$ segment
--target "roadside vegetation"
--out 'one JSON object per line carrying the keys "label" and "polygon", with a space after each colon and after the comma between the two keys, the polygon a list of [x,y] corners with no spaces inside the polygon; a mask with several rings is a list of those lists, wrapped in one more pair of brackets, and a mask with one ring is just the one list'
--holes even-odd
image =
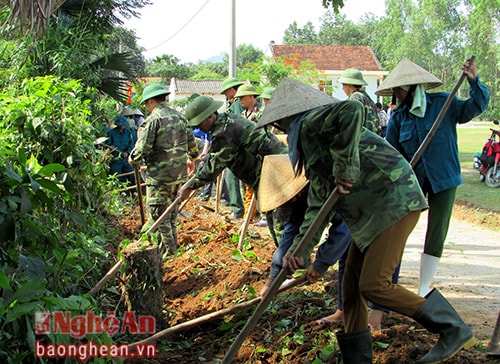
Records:
{"label": "roadside vegetation", "polygon": [[[131,17],[148,4],[147,0],[115,1],[85,0],[81,1],[0,1],[0,216],[0,359],[9,363],[28,363],[36,361],[33,355],[35,342],[35,311],[66,311],[76,315],[88,312],[104,316],[111,311],[122,317],[124,309],[118,287],[110,285],[94,296],[87,293],[113,264],[122,246],[134,239],[137,232],[123,227],[123,218],[132,213],[136,201],[120,194],[120,186],[115,178],[107,174],[108,157],[95,143],[128,100],[128,91],[132,86],[131,107],[138,108],[143,85],[138,79],[143,76],[175,77],[195,79],[223,79],[228,75],[227,58],[216,64],[184,64],[172,54],[152,60],[144,60],[133,33],[123,28],[120,16]],[[456,78],[467,55],[475,53],[482,78],[492,91],[492,104],[483,118],[498,118],[498,86],[496,82],[498,52],[494,30],[498,24],[500,7],[485,0],[467,2],[465,14],[457,11],[459,1],[454,0],[413,3],[387,0],[388,16],[378,20],[369,15],[357,25],[331,11],[326,15],[317,34],[311,24],[301,29],[292,23],[285,32],[284,43],[291,44],[371,45],[385,69],[391,69],[404,55],[428,68],[446,81],[441,89],[447,90]],[[490,221],[488,216],[498,216],[498,189],[491,189],[480,183],[477,171],[472,169],[473,154],[479,152],[488,134],[488,122],[479,122],[460,129],[460,146],[465,183],[459,190],[458,202],[466,206],[483,221]],[[319,70],[311,63],[293,56],[276,59],[263,57],[263,53],[250,45],[239,45],[238,77],[258,84],[263,79],[273,87],[287,75],[315,85],[323,84]],[[112,337],[104,332],[85,335],[80,342],[109,343],[129,340],[126,335]],[[49,343],[75,343],[74,337],[50,333],[42,338]],[[262,263],[246,248],[245,253],[233,250],[232,259]],[[205,295],[206,300],[225,294],[221,291],[212,290]],[[216,239],[215,233],[211,231],[204,239]],[[424,49],[414,47],[416,38]],[[323,1],[329,5],[341,3],[336,1]],[[103,357],[92,362],[106,362]],[[283,331],[288,323],[282,322]]]}

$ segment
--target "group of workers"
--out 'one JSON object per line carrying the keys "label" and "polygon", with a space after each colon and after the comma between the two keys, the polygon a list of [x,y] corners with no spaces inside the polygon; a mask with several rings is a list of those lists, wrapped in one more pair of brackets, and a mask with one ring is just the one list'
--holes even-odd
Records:
{"label": "group of workers", "polygon": [[[213,181],[225,169],[233,217],[242,217],[245,206],[236,197],[240,181],[247,185],[247,195],[255,194],[261,214],[265,214],[271,232],[279,224],[283,231],[274,235],[276,248],[268,281],[261,292],[262,296],[282,268],[291,272],[306,267],[308,280],[316,280],[337,260],[342,261],[341,309],[339,313],[345,328],[336,334],[344,363],[372,363],[371,329],[380,327],[381,314],[370,320],[369,312],[390,310],[413,318],[430,332],[439,334],[439,342],[417,363],[432,363],[446,360],[475,343],[473,333],[439,291],[430,287],[440,259],[448,229],[457,186],[462,183],[458,154],[456,126],[483,113],[489,102],[489,91],[480,81],[474,64],[467,60],[462,68],[469,84],[470,97],[466,99],[453,98],[438,130],[418,161],[410,163],[449,95],[443,92],[431,93],[426,91],[442,84],[441,80],[405,58],[378,87],[376,95],[394,97],[395,107],[387,125],[381,124],[376,105],[362,88],[366,83],[360,71],[349,69],[339,79],[349,99],[340,102],[321,91],[291,78],[285,78],[270,92],[268,105],[258,105],[256,87],[231,78],[225,80],[221,91],[228,100],[227,111],[220,112],[224,102],[200,95],[189,102],[184,114],[167,107],[165,97],[170,92],[156,84],[145,87],[141,102],[150,114],[138,128],[138,140],[126,159],[133,164],[146,162],[147,205],[150,219],[156,220],[177,197],[181,203],[195,190]],[[428,210],[427,232],[423,248],[418,293],[397,284],[397,274],[407,239],[424,210]],[[177,244],[176,213],[175,208],[160,226],[159,241],[167,255],[175,252]],[[210,150],[195,170],[194,163],[199,155],[192,131],[195,127],[210,135]],[[320,228],[308,244],[305,254],[293,254],[313,222],[320,222]],[[269,172],[287,169],[287,180],[274,179],[275,194],[262,186]],[[338,201],[325,215],[319,212],[331,194],[338,194]],[[330,227],[325,243],[320,245],[313,263],[309,264],[313,247],[320,242],[323,230]],[[287,136],[285,142],[276,133]]]}

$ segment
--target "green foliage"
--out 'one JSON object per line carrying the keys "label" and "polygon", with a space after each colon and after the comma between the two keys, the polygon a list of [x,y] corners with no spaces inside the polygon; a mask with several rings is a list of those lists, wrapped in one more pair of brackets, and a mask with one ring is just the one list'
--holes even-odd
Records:
{"label": "green foliage", "polygon": [[285,31],[283,39],[283,43],[289,45],[301,44],[302,45],[314,45],[318,44],[318,38],[311,22],[307,22],[303,28],[299,28],[295,20]]}
{"label": "green foliage", "polygon": [[192,67],[188,64],[182,64],[178,58],[172,55],[166,54],[155,58],[150,62],[146,62],[146,72],[149,76],[156,77],[160,77],[166,82],[170,82],[170,79],[173,77],[181,79],[188,79],[194,75],[194,71]]}
{"label": "green foliage", "polygon": [[[1,358],[23,358],[33,355],[33,311],[69,310],[73,312],[90,309],[97,310],[90,298],[82,296],[102,275],[102,268],[109,253],[104,247],[108,236],[102,218],[107,206],[113,203],[113,196],[106,193],[109,189],[104,161],[101,152],[94,147],[94,140],[98,134],[91,122],[91,98],[93,93],[82,88],[80,82],[52,77],[26,79],[20,84],[12,83],[0,93],[0,285],[0,341],[14,343],[0,353]],[[57,334],[45,338],[54,343],[69,340]]]}
{"label": "green foliage", "polygon": [[308,60],[299,59],[296,55],[285,55],[285,56],[273,58],[265,58],[263,62],[256,69],[260,71],[259,73],[266,82],[264,86],[277,86],[282,79],[286,77],[290,77],[311,85],[319,85],[321,82],[321,78],[319,74],[319,71],[313,63]]}
{"label": "green foliage", "polygon": [[[236,68],[239,69],[244,67],[248,64],[258,62],[261,60],[264,55],[262,51],[249,44],[241,44],[236,47],[236,61],[235,59]],[[224,64],[229,64],[229,55],[225,54],[223,60]]]}
{"label": "green foliage", "polygon": [[[114,28],[123,22],[117,15],[128,18],[137,14],[136,10],[150,2],[146,0],[137,0],[124,2],[91,0],[82,1],[65,1],[54,14],[45,14],[49,20],[45,32],[28,32],[21,36],[7,28],[2,28],[2,39],[8,39],[15,44],[18,52],[7,56],[16,65],[14,75],[20,79],[29,76],[57,75],[63,78],[80,79],[86,87],[91,87],[120,101],[125,99],[126,82],[134,79],[143,73],[144,60],[135,42],[135,36],[129,31]],[[17,19],[11,19],[5,24],[16,24]],[[16,40],[15,35],[20,36]]]}

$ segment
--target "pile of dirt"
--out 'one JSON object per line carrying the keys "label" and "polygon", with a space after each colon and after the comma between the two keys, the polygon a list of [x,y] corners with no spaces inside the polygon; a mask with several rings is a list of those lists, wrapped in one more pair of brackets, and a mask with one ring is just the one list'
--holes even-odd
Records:
{"label": "pile of dirt", "polygon": [[[185,216],[179,219],[179,250],[176,256],[165,261],[163,276],[165,327],[173,327],[218,310],[230,307],[255,298],[267,279],[274,246],[266,227],[250,226],[245,248],[241,253],[238,249],[238,230],[243,220],[228,220],[229,210],[222,206],[219,215],[209,210],[215,208],[213,201],[203,202],[194,199],[185,206]],[[343,326],[329,327],[317,325],[314,321],[333,312],[336,308],[337,292],[337,271],[333,266],[323,278],[311,284],[297,286],[278,294],[238,352],[235,363],[335,363],[341,360],[334,333]],[[158,358],[147,360],[141,358],[140,362],[161,363],[219,363],[252,313],[251,308],[180,330],[173,335],[166,336],[157,342]],[[387,314],[383,322],[383,330],[373,334],[374,363],[411,363],[426,353],[437,341],[438,337],[428,332],[411,319],[397,314]],[[491,335],[490,324],[483,333],[475,331],[476,336],[483,341],[468,351],[462,350],[448,363],[495,363],[485,356],[485,348]]]}

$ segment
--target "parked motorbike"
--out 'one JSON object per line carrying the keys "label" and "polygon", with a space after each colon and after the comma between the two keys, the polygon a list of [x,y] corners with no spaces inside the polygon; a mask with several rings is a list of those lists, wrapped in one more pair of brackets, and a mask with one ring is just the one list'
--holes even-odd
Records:
{"label": "parked motorbike", "polygon": [[[481,153],[476,154],[474,158],[474,168],[479,169],[481,182],[485,182],[487,186],[494,188],[500,187],[500,130],[490,129],[492,133],[484,145]],[[500,125],[499,120],[495,120],[492,122],[496,125]]]}

